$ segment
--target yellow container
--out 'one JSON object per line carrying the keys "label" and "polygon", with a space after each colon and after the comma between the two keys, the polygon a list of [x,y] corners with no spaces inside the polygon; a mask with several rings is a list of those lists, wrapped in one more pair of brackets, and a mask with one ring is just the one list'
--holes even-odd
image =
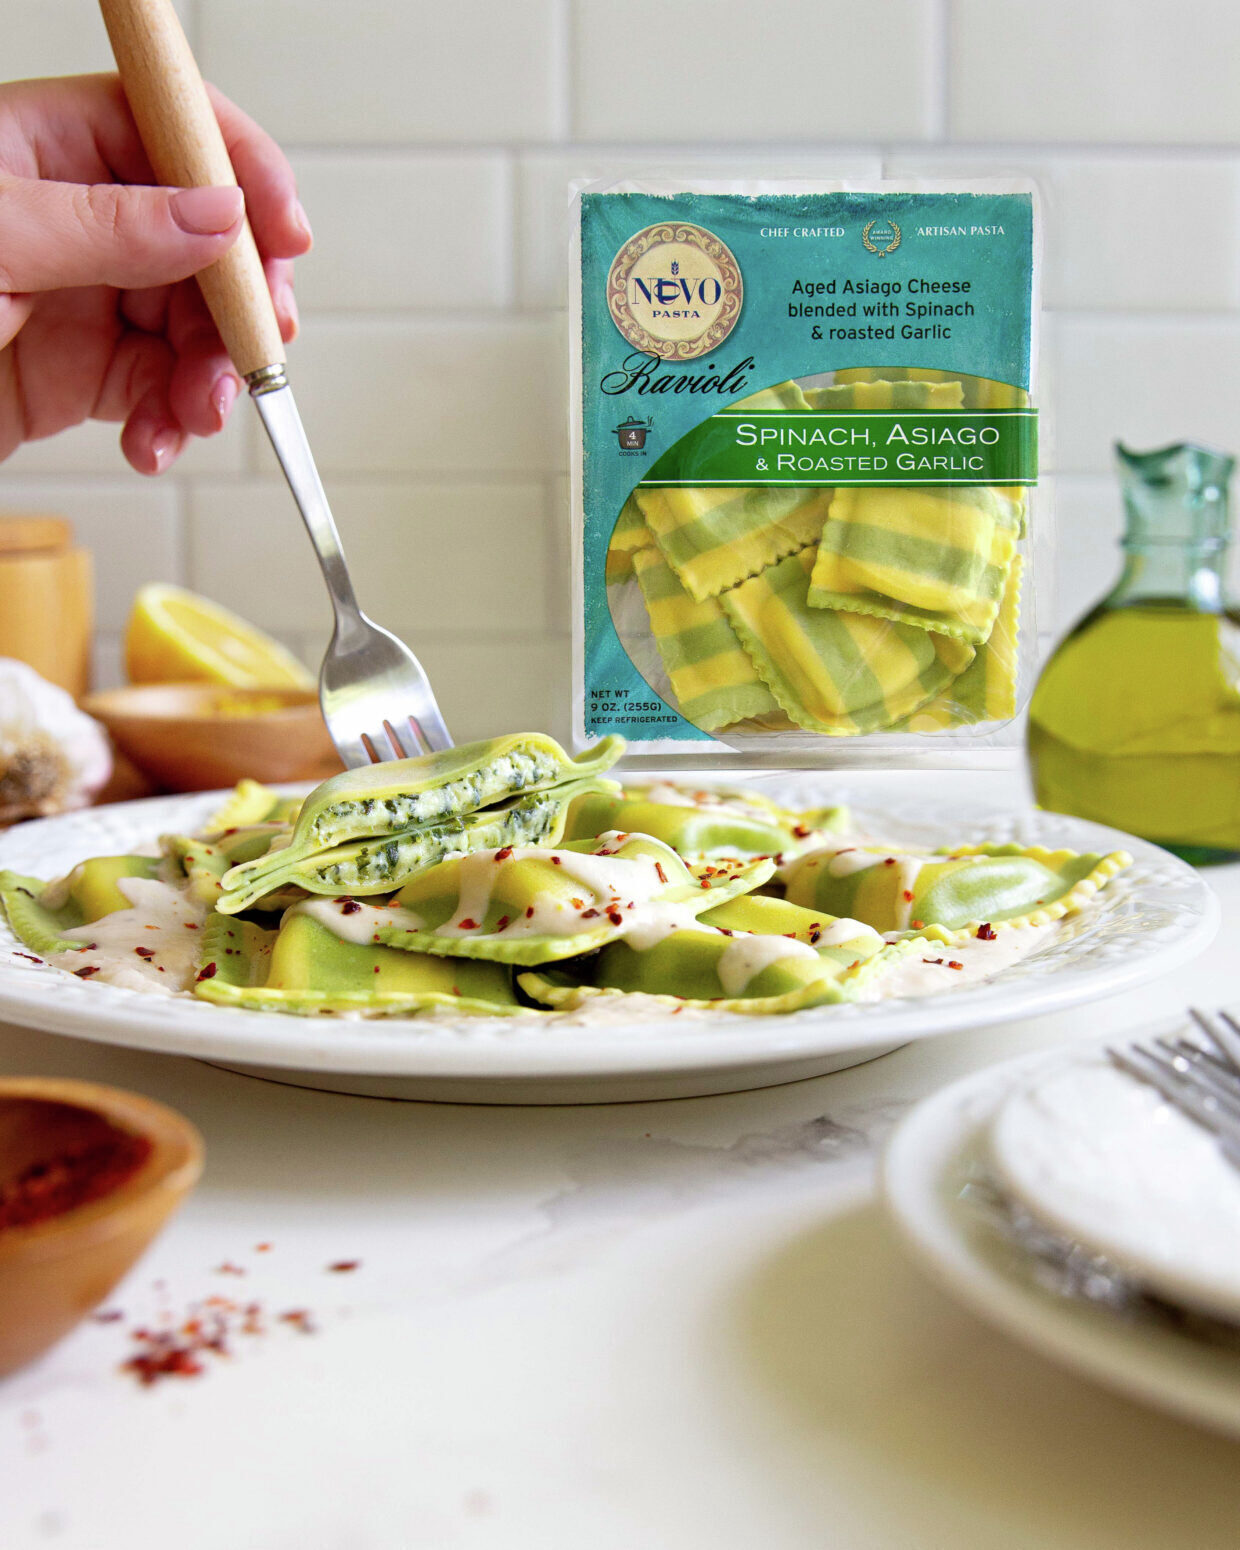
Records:
{"label": "yellow container", "polygon": [[72,547],[72,528],[66,520],[50,515],[0,515],[0,657],[16,658],[30,665],[43,677],[78,697],[89,688],[91,639],[93,628],[93,578],[90,552]]}

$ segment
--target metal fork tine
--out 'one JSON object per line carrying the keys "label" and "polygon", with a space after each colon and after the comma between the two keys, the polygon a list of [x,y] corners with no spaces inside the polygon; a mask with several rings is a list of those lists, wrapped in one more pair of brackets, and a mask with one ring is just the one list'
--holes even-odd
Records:
{"label": "metal fork tine", "polygon": [[452,747],[453,743],[444,721],[436,706],[431,706],[423,709],[418,716],[410,715],[409,720],[417,729],[421,742],[429,752],[440,752]]}
{"label": "metal fork tine", "polygon": [[1155,1041],[1168,1055],[1175,1071],[1179,1078],[1214,1099],[1240,1130],[1240,1097],[1217,1072],[1196,1058],[1201,1053],[1189,1045],[1189,1053],[1182,1052],[1162,1039]]}
{"label": "metal fork tine", "polygon": [[1190,1008],[1188,1013],[1236,1071],[1240,1072],[1240,1025],[1229,1013],[1221,1012],[1214,1018],[1197,1008]]}
{"label": "metal fork tine", "polygon": [[[360,738],[361,743],[366,755],[366,760],[371,763],[380,763],[384,761],[381,755],[377,752],[374,744],[369,734],[363,733]],[[346,759],[349,768],[357,767]],[[346,758],[344,750],[340,749],[342,758]]]}
{"label": "metal fork tine", "polygon": [[1165,1047],[1207,1071],[1209,1075],[1240,1100],[1240,1074],[1225,1060],[1213,1052],[1180,1038],[1173,1045],[1168,1041],[1159,1041]]}
{"label": "metal fork tine", "polygon": [[1199,1085],[1179,1074],[1171,1064],[1144,1046],[1135,1045],[1129,1050],[1108,1048],[1107,1055],[1120,1069],[1156,1088],[1171,1104],[1187,1114],[1215,1136],[1222,1151],[1229,1162],[1240,1169],[1240,1124],[1222,1109],[1213,1095],[1204,1095]]}
{"label": "metal fork tine", "polygon": [[398,760],[403,760],[408,757],[396,731],[390,721],[384,719],[383,728]]}

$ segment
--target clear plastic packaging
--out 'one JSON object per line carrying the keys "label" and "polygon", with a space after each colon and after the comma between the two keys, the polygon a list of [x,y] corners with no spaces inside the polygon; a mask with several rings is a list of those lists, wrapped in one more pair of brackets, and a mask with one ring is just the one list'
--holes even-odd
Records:
{"label": "clear plastic packaging", "polygon": [[1036,633],[1030,533],[1042,535],[1032,499],[1037,473],[1038,200],[1029,180],[804,183],[651,179],[581,188],[574,203],[571,431],[574,519],[575,738],[581,746],[618,732],[633,755],[732,766],[954,763],[1019,742],[1014,722],[1032,689]]}

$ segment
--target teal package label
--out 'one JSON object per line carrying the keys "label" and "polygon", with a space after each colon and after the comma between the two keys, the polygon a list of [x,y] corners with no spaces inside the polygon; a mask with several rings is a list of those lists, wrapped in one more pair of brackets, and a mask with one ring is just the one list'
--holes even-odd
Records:
{"label": "teal package label", "polygon": [[[588,740],[617,732],[633,741],[716,742],[653,692],[617,635],[607,596],[606,553],[619,512],[636,485],[672,487],[1031,485],[1037,478],[1036,410],[1030,407],[1035,207],[1032,193],[851,190],[820,193],[582,193],[580,200],[580,311],[582,482],[583,729]],[[769,388],[860,369],[897,377],[956,376],[1018,389],[1022,404],[967,403],[953,408],[851,412],[753,400]]]}

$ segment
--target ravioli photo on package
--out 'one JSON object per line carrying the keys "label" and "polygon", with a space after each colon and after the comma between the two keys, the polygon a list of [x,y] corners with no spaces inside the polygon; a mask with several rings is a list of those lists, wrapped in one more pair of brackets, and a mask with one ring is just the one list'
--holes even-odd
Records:
{"label": "ravioli photo on package", "polygon": [[1028,544],[1038,530],[1030,499],[1037,477],[1036,339],[1037,207],[1032,185],[1016,179],[978,183],[779,185],[631,183],[579,193],[574,227],[574,557],[577,568],[576,737],[583,744],[622,734],[635,754],[815,751],[825,758],[924,748],[936,738],[959,745],[1008,743],[1031,682],[1034,629]]}

